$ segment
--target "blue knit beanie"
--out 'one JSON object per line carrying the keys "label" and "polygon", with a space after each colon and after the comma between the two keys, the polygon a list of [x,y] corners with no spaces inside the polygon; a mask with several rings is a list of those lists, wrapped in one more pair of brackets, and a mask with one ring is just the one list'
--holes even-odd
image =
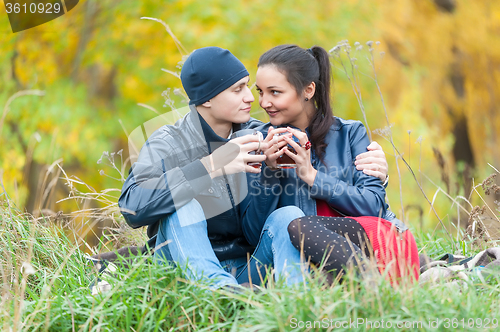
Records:
{"label": "blue knit beanie", "polygon": [[242,62],[235,57],[230,51],[217,47],[206,47],[194,51],[185,62],[182,68],[180,77],[183,86],[190,100],[189,104],[200,105],[214,97],[241,79],[249,74]]}

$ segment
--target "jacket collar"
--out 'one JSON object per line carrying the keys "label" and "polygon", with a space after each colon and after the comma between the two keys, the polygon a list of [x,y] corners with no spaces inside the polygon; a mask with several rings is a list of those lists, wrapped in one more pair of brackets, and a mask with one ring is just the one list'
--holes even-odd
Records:
{"label": "jacket collar", "polygon": [[334,121],[331,127],[330,126],[331,130],[339,131],[342,126],[342,124],[338,117],[334,116]]}
{"label": "jacket collar", "polygon": [[[191,123],[192,123],[197,134],[194,138],[201,144],[207,146],[209,154],[213,152],[212,151],[229,141],[229,138],[224,138],[216,134],[214,131],[206,121],[199,113],[194,105],[190,105],[190,112],[188,116]],[[242,129],[242,124],[233,124],[233,133],[241,129]]]}

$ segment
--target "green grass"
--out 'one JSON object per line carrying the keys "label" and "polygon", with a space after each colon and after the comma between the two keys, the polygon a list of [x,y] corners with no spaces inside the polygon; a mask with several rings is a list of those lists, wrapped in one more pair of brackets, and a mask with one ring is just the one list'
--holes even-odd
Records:
{"label": "green grass", "polygon": [[[184,280],[180,269],[153,264],[149,261],[140,260],[128,270],[120,270],[111,281],[113,289],[109,292],[95,296],[90,295],[88,286],[96,275],[82,253],[64,232],[46,222],[23,215],[4,205],[0,210],[0,271],[2,282],[0,313],[0,328],[4,331],[105,331],[277,331],[367,330],[370,325],[375,328],[384,320],[385,328],[389,322],[394,326],[380,330],[399,331],[428,330],[448,330],[445,325],[455,326],[459,330],[485,330],[476,326],[482,320],[483,326],[487,319],[500,319],[500,278],[497,274],[487,284],[471,283],[459,289],[452,289],[443,285],[417,285],[407,284],[394,288],[381,278],[370,284],[350,278],[345,282],[331,287],[323,285],[317,280],[309,280],[307,285],[302,285],[294,289],[285,287],[281,282],[271,284],[268,288],[255,293],[249,290],[240,295],[219,291],[209,291],[206,286],[193,284]],[[416,234],[419,248],[424,247],[432,257],[455,250],[456,243],[426,234]],[[22,262],[29,262],[35,271],[31,275],[25,267],[20,273]],[[430,319],[433,323],[438,319],[438,328],[428,327]],[[408,327],[398,328],[397,322],[405,321]],[[467,246],[469,251],[477,251],[464,242],[460,247]],[[354,323],[334,328],[350,320]]]}

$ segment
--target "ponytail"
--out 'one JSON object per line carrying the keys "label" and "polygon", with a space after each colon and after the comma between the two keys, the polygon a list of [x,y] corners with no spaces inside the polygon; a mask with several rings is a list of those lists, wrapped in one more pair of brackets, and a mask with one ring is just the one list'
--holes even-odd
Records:
{"label": "ponytail", "polygon": [[315,152],[322,161],[327,144],[325,138],[329,131],[334,121],[330,98],[331,76],[331,67],[329,59],[329,55],[324,48],[318,46],[314,46],[310,49],[314,57],[317,60],[319,68],[319,77],[317,81],[315,81],[316,85],[315,95],[313,97],[317,109],[309,125],[310,140],[314,146]]}
{"label": "ponytail", "polygon": [[286,76],[288,81],[295,89],[299,96],[306,87],[314,81],[317,90],[311,100],[315,103],[316,111],[312,118],[308,127],[310,140],[317,156],[322,160],[327,146],[325,139],[333,122],[334,122],[332,109],[330,103],[330,90],[331,70],[328,53],[323,47],[315,46],[307,50],[295,45],[281,45],[273,48],[263,54],[259,59],[258,67],[266,65],[275,65]]}

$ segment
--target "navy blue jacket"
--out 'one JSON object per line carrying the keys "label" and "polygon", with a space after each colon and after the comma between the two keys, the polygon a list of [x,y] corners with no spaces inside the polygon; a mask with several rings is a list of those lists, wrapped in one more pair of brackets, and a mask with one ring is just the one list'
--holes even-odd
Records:
{"label": "navy blue jacket", "polygon": [[[379,216],[394,223],[400,228],[405,229],[401,221],[397,220],[385,201],[385,189],[380,179],[365,174],[357,170],[354,164],[355,158],[359,154],[367,151],[367,147],[370,143],[365,127],[360,121],[346,120],[336,117],[325,139],[327,145],[322,162],[311,148],[311,163],[318,172],[312,187],[307,184],[298,177],[295,169],[272,170],[267,167],[263,168],[260,181],[262,185],[275,186],[273,193],[280,196],[277,208],[290,205],[298,206],[307,215],[317,215],[316,204],[316,199],[324,200],[335,210],[342,215],[351,216]],[[270,123],[257,127],[266,136]],[[256,186],[252,189],[258,192],[260,188]],[[265,195],[266,191],[259,194]]]}

